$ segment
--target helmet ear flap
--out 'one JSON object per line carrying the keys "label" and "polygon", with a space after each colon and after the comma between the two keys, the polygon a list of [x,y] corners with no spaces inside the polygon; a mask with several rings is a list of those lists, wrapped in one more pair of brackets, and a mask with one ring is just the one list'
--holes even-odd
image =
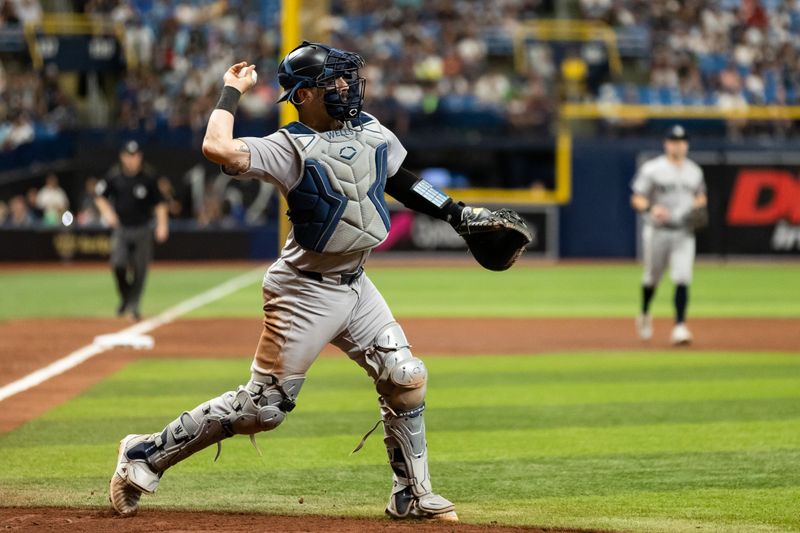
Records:
{"label": "helmet ear flap", "polygon": [[296,100],[295,98],[298,90],[302,88],[308,88],[313,86],[313,82],[309,80],[304,80],[296,85],[289,94],[287,99],[294,105],[298,105],[302,103]]}
{"label": "helmet ear flap", "polygon": [[295,97],[296,97],[297,90],[302,87],[299,85],[294,88],[290,94],[289,99],[290,102],[295,105],[299,105],[302,103],[298,101],[297,101]]}

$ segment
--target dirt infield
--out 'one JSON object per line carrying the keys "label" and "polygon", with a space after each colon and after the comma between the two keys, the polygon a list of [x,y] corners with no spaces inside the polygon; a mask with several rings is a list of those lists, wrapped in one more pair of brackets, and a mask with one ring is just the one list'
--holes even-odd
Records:
{"label": "dirt infield", "polygon": [[374,531],[428,533],[474,533],[478,532],[497,533],[552,533],[574,531],[568,530],[436,523],[430,522],[397,522],[387,519],[377,520],[336,517],[302,516],[303,517],[244,513],[217,513],[149,510],[131,519],[116,518],[109,511],[43,508],[0,508],[0,530],[16,532],[44,532],[57,531],[134,533],[223,532],[252,532],[272,531],[284,533],[316,532],[359,533]]}
{"label": "dirt infield", "polygon": [[[405,319],[401,321],[418,354],[423,357],[576,352],[662,351],[671,349],[668,342],[669,320],[656,320],[656,339],[646,344],[635,337],[632,319],[461,319],[442,319]],[[115,519],[108,511],[46,508],[0,508],[0,530],[21,531],[149,532],[246,531],[318,532],[406,531],[423,532],[515,532],[560,531],[548,529],[421,523],[408,524],[382,520],[369,520],[311,516],[298,517],[251,514],[230,514],[150,510],[132,520]],[[143,357],[191,357],[218,358],[251,356],[261,331],[259,319],[180,319],[153,331],[157,347],[151,351],[117,349],[104,353],[37,387],[11,397],[0,403],[0,433],[8,431],[68,400],[131,362]],[[0,386],[10,383],[91,342],[95,335],[119,331],[131,324],[123,319],[38,319],[0,322],[0,336],[3,346],[0,356]],[[690,322],[697,341],[689,350],[789,352],[800,352],[800,320],[794,319],[697,319]],[[343,356],[331,348],[324,351],[323,356]]]}

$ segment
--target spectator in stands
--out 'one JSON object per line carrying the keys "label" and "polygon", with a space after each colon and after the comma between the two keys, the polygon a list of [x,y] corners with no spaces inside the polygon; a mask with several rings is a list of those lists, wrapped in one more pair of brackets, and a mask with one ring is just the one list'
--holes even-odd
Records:
{"label": "spectator in stands", "polygon": [[2,149],[8,151],[16,149],[20,145],[32,142],[34,138],[34,131],[33,124],[24,112],[17,111],[12,114],[8,124],[8,128],[4,133],[2,143]]}
{"label": "spectator in stands", "polygon": [[167,204],[168,213],[170,218],[175,219],[182,217],[183,206],[177,198],[175,189],[172,183],[168,177],[163,175],[158,178],[157,184],[162,196]]}
{"label": "spectator in stands", "polygon": [[17,228],[24,228],[32,226],[36,223],[35,222],[30,213],[24,197],[22,195],[18,195],[11,198],[9,202],[9,209],[10,215],[6,221],[6,227]]}
{"label": "spectator in stands", "polygon": [[37,194],[35,204],[37,208],[43,212],[42,221],[44,225],[52,226],[60,224],[62,216],[69,207],[69,200],[64,190],[60,187],[58,177],[52,173],[47,175],[45,182],[45,186],[40,189]]}
{"label": "spectator in stands", "polygon": [[9,215],[9,210],[8,206],[5,201],[0,201],[0,227],[4,226]]}
{"label": "spectator in stands", "polygon": [[223,216],[223,198],[216,190],[213,184],[210,183],[205,186],[205,190],[200,208],[196,212],[196,216],[197,222],[200,227],[213,227],[218,226]]}
{"label": "spectator in stands", "polygon": [[43,210],[38,207],[37,203],[38,193],[38,188],[32,187],[27,190],[25,198],[27,209],[31,219],[32,219],[33,223],[37,224],[41,222],[44,214]]}
{"label": "spectator in stands", "polygon": [[95,197],[98,181],[95,176],[90,176],[85,180],[84,189],[80,197],[78,204],[78,212],[76,216],[76,222],[78,226],[95,226],[101,224],[101,218],[95,202]]}
{"label": "spectator in stands", "polygon": [[554,110],[550,99],[547,94],[544,83],[535,75],[531,75],[521,93],[509,102],[508,107],[509,120],[514,129],[547,136],[550,132],[548,127],[553,117]]}
{"label": "spectator in stands", "polygon": [[18,18],[21,24],[34,23],[41,21],[42,17],[42,9],[38,0],[15,0],[12,2],[6,1],[6,3],[13,3],[17,18]]}

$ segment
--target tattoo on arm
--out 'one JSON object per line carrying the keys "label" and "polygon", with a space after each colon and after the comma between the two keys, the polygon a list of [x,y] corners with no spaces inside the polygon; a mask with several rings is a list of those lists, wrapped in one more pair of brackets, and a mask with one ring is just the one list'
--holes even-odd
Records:
{"label": "tattoo on arm", "polygon": [[[233,160],[227,164],[223,165],[223,169],[228,173],[233,174],[241,174],[248,171],[250,167],[250,150],[247,144],[241,140],[235,139],[239,144],[236,150],[237,154]],[[247,154],[246,156],[242,155],[238,155],[238,153]]]}

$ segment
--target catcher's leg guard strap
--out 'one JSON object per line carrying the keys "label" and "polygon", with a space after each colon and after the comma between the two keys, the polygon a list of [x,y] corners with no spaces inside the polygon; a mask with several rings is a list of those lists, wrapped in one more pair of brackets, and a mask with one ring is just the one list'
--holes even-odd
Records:
{"label": "catcher's leg guard strap", "polygon": [[399,411],[408,411],[423,405],[426,390],[427,370],[423,362],[412,355],[409,344],[400,325],[396,323],[392,323],[383,330],[376,338],[372,347],[366,352],[366,361],[373,369],[377,377],[375,381],[376,389],[390,408]]}
{"label": "catcher's leg guard strap", "polygon": [[[305,377],[290,377],[280,383],[272,376],[255,375],[246,386],[226,393],[181,415],[172,422],[159,434],[155,434],[150,442],[144,443],[141,451],[146,457],[149,464],[158,472],[163,471],[200,450],[236,434],[253,434],[274,429],[284,421],[285,413],[294,408],[294,403]],[[267,377],[271,382],[261,381]]]}

